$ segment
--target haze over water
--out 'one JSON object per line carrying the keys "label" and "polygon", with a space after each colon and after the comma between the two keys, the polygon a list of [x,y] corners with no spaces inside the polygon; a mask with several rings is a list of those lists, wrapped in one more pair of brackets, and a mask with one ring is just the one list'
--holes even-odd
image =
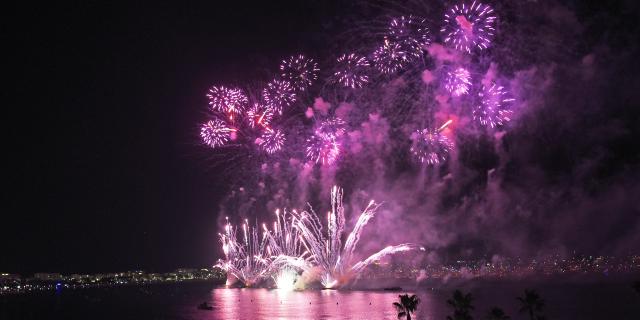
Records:
{"label": "haze over water", "polygon": [[[0,319],[174,319],[178,320],[265,319],[398,319],[392,305],[400,293],[416,293],[421,300],[415,319],[444,319],[452,313],[446,302],[455,287],[442,287],[438,289],[422,288],[398,292],[378,290],[322,290],[288,291],[261,289],[229,289],[216,287],[208,283],[179,284],[78,290],[29,295],[0,297]],[[545,313],[548,319],[634,319],[640,312],[640,298],[633,292],[628,281],[606,283],[574,283],[562,282],[538,284],[512,282],[480,283],[461,285],[462,290],[473,292],[474,298],[474,319],[482,319],[490,307],[497,306],[503,308],[514,320],[527,318],[518,314],[518,302],[515,297],[522,294],[525,287],[534,287],[546,302]],[[214,307],[212,311],[198,310],[197,305],[205,301]]]}

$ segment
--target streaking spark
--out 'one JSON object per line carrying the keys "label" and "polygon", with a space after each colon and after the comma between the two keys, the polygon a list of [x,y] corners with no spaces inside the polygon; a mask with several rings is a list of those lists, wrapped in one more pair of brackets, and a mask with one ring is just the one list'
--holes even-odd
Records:
{"label": "streaking spark", "polygon": [[251,228],[246,220],[242,227],[243,239],[238,241],[236,234],[236,229],[227,221],[224,234],[220,234],[220,238],[223,248],[225,259],[219,261],[218,266],[242,282],[245,286],[249,287],[254,286],[267,277],[270,264],[269,258],[266,254],[266,233],[261,236],[259,235],[256,227]]}
{"label": "streaking spark", "polygon": [[474,120],[485,126],[489,126],[492,128],[503,125],[510,120],[512,115],[511,104],[515,99],[509,97],[503,87],[494,83],[487,87],[484,85],[479,95],[479,103],[477,103],[473,111],[473,116]]}
{"label": "streaking spark", "polygon": [[352,279],[358,277],[365,267],[385,256],[395,253],[420,248],[413,244],[404,244],[396,246],[389,246],[361,261],[355,261],[354,253],[364,228],[372,217],[373,218],[379,206],[375,201],[371,200],[367,206],[361,213],[353,229],[343,244],[342,240],[346,222],[342,200],[343,196],[343,190],[335,186],[331,189],[331,211],[327,212],[326,231],[324,231],[323,224],[317,214],[311,208],[309,213],[305,211],[295,215],[295,225],[299,230],[312,256],[315,265],[322,270],[320,282],[326,288],[335,288],[346,284]]}
{"label": "streaking spark", "polygon": [[470,53],[472,49],[477,48],[481,50],[488,48],[491,43],[495,30],[495,23],[496,17],[492,8],[488,5],[484,5],[474,0],[470,6],[464,3],[455,5],[446,12],[444,22],[441,31],[443,35],[445,43],[450,45],[458,50]]}
{"label": "streaking spark", "polygon": [[344,134],[346,127],[346,122],[340,118],[336,117],[331,117],[320,122],[320,124],[315,128],[314,134],[322,138],[334,139]]}

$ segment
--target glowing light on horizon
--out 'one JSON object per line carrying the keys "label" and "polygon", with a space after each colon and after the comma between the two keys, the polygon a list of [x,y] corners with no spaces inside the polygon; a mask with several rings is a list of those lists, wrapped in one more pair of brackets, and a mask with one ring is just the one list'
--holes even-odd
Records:
{"label": "glowing light on horizon", "polygon": [[477,48],[481,50],[488,48],[494,35],[495,30],[494,26],[496,17],[493,13],[493,9],[488,5],[484,5],[474,0],[470,6],[464,3],[455,5],[446,12],[444,22],[441,31],[444,37],[444,42],[452,46],[458,50],[470,53],[473,48]]}

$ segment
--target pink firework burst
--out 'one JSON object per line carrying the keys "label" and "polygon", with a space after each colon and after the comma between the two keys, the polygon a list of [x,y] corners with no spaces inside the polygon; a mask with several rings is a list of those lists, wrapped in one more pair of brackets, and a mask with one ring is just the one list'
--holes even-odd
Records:
{"label": "pink firework burst", "polygon": [[292,86],[298,90],[303,91],[308,87],[317,79],[319,70],[318,65],[311,59],[307,58],[303,55],[289,57],[280,64],[280,69],[282,78],[290,82]]}
{"label": "pink firework burst", "polygon": [[470,6],[464,3],[454,6],[446,12],[443,26],[441,30],[444,37],[444,42],[452,46],[458,50],[470,53],[474,47],[482,50],[488,48],[494,35],[495,30],[494,26],[496,17],[492,8],[488,5],[484,5],[474,0]]}
{"label": "pink firework burst", "polygon": [[445,89],[450,92],[454,96],[460,96],[468,93],[470,89],[471,85],[471,75],[469,71],[465,68],[459,67],[452,71],[447,72],[444,83]]}
{"label": "pink firework burst", "polygon": [[308,160],[317,163],[324,165],[329,165],[334,163],[340,153],[340,146],[336,139],[331,137],[322,137],[314,134],[307,140],[306,155]]}
{"label": "pink firework burst", "polygon": [[246,119],[248,123],[251,128],[262,127],[266,127],[270,124],[273,117],[273,110],[266,105],[258,103],[256,103],[246,111]]}
{"label": "pink firework burst", "polygon": [[213,119],[215,120],[210,120],[201,126],[200,136],[205,144],[213,148],[215,148],[223,145],[230,140],[235,130],[227,125],[224,121],[217,119]]}
{"label": "pink firework burst", "polygon": [[344,134],[345,130],[346,123],[341,119],[337,117],[333,117],[322,121],[320,123],[317,127],[315,131],[315,135],[323,138],[334,139]]}
{"label": "pink firework burst", "polygon": [[373,58],[374,65],[381,73],[388,74],[394,73],[403,67],[409,61],[408,54],[400,44],[385,38],[383,45],[374,51]]}
{"label": "pink firework burst", "polygon": [[392,19],[388,30],[388,35],[391,40],[402,45],[405,50],[412,56],[419,57],[432,40],[431,34],[426,22],[426,19],[410,15],[408,16],[401,16]]}
{"label": "pink firework burst", "polygon": [[503,125],[511,119],[512,112],[511,105],[514,99],[509,97],[503,87],[499,86],[494,83],[487,87],[483,86],[482,90],[479,94],[479,102],[475,107],[473,111],[473,116],[474,120],[485,126],[489,126],[492,128]]}
{"label": "pink firework burst", "polygon": [[336,64],[336,70],[334,74],[335,81],[346,87],[355,88],[360,88],[370,80],[367,74],[370,65],[366,58],[354,53],[349,54],[344,54],[337,59]]}
{"label": "pink firework burst", "polygon": [[267,87],[263,89],[262,96],[267,106],[279,114],[282,114],[282,110],[295,102],[297,98],[293,88],[290,82],[286,81],[278,80],[273,80],[267,84]]}
{"label": "pink firework burst", "polygon": [[423,129],[415,132],[412,136],[413,141],[410,150],[413,155],[422,163],[426,163],[431,165],[438,164],[446,160],[450,152],[453,148],[453,143],[445,136],[437,130]]}
{"label": "pink firework burst", "polygon": [[209,104],[212,110],[224,113],[233,121],[235,115],[242,113],[248,104],[248,99],[241,89],[235,88],[229,88],[222,86],[214,86],[209,89],[209,93],[206,95],[209,100]]}
{"label": "pink firework burst", "polygon": [[286,139],[284,134],[278,129],[274,129],[266,128],[262,135],[257,140],[257,144],[264,150],[268,153],[272,154],[282,149]]}

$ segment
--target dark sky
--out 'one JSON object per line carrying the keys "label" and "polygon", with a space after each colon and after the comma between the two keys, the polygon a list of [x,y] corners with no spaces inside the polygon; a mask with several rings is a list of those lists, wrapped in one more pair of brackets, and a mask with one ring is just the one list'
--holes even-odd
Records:
{"label": "dark sky", "polygon": [[262,3],[257,5],[231,1],[223,6],[218,1],[184,4],[114,4],[110,2],[73,1],[43,6],[34,4],[4,9],[9,18],[3,22],[10,30],[7,62],[11,76],[4,91],[5,121],[5,187],[9,192],[3,206],[1,270],[7,272],[92,272],[124,270],[138,268],[163,271],[182,266],[205,266],[214,263],[214,247],[218,246],[216,216],[218,197],[226,192],[225,185],[211,173],[197,146],[197,123],[201,121],[207,87],[218,82],[252,80],[258,68],[275,68],[280,56],[295,53],[296,48],[314,46],[310,31],[321,29],[318,17],[333,10],[326,4]]}
{"label": "dark sky", "polygon": [[[212,265],[216,259],[219,201],[228,194],[229,182],[223,166],[213,170],[198,142],[198,125],[204,118],[206,88],[214,84],[256,83],[267,80],[281,58],[301,52],[321,56],[334,45],[332,35],[339,33],[352,9],[350,1],[317,1],[238,2],[203,1],[199,3],[143,4],[80,1],[43,5],[29,4],[4,8],[3,29],[11,32],[3,36],[3,74],[8,83],[3,86],[4,126],[4,176],[5,194],[0,225],[0,272],[32,273],[37,272],[109,272],[134,269],[166,271],[176,268]],[[565,4],[575,15],[583,37],[575,40],[577,50],[596,53],[596,75],[598,87],[582,86],[571,72],[555,80],[569,87],[566,94],[545,95],[547,109],[555,111],[557,105],[569,119],[592,103],[598,113],[564,127],[565,120],[531,121],[533,129],[521,128],[506,138],[517,142],[548,134],[556,141],[553,128],[566,130],[567,143],[514,144],[510,163],[520,164],[519,168],[542,170],[541,176],[549,180],[578,168],[573,159],[598,150],[614,150],[596,162],[598,171],[575,180],[587,187],[591,180],[600,189],[620,190],[620,200],[603,192],[605,199],[585,196],[571,212],[553,233],[565,234],[576,213],[611,208],[610,203],[627,203],[639,190],[633,177],[638,177],[637,110],[626,107],[639,105],[632,85],[638,81],[628,64],[637,48],[625,49],[637,33],[637,11],[628,11],[633,1],[619,1],[614,4],[585,5],[580,1],[556,1]],[[602,126],[629,129],[602,143],[598,132],[582,135],[602,118]],[[637,222],[637,205],[615,221],[620,229]],[[587,94],[617,103],[610,110]],[[526,37],[539,28],[534,24],[519,31]],[[618,93],[615,85],[617,69],[624,76]],[[540,108],[530,116],[536,120],[549,113]],[[566,16],[550,16],[549,20],[561,26]],[[525,48],[533,56],[527,62],[548,57]],[[539,203],[526,188],[521,198]],[[590,241],[598,248],[601,239],[614,238],[605,234]],[[542,191],[557,182],[539,182]],[[570,180],[562,185],[562,190],[575,188]],[[622,183],[611,180],[620,176],[628,178]],[[594,231],[603,224],[593,219]],[[469,221],[460,209],[460,221]],[[555,45],[533,38],[550,48]],[[549,220],[541,220],[538,224],[546,227]],[[555,148],[561,152],[538,152]],[[501,175],[508,177],[509,165]],[[539,51],[553,58],[555,53]],[[506,55],[496,49],[495,56]],[[505,11],[505,21],[512,19]]]}

